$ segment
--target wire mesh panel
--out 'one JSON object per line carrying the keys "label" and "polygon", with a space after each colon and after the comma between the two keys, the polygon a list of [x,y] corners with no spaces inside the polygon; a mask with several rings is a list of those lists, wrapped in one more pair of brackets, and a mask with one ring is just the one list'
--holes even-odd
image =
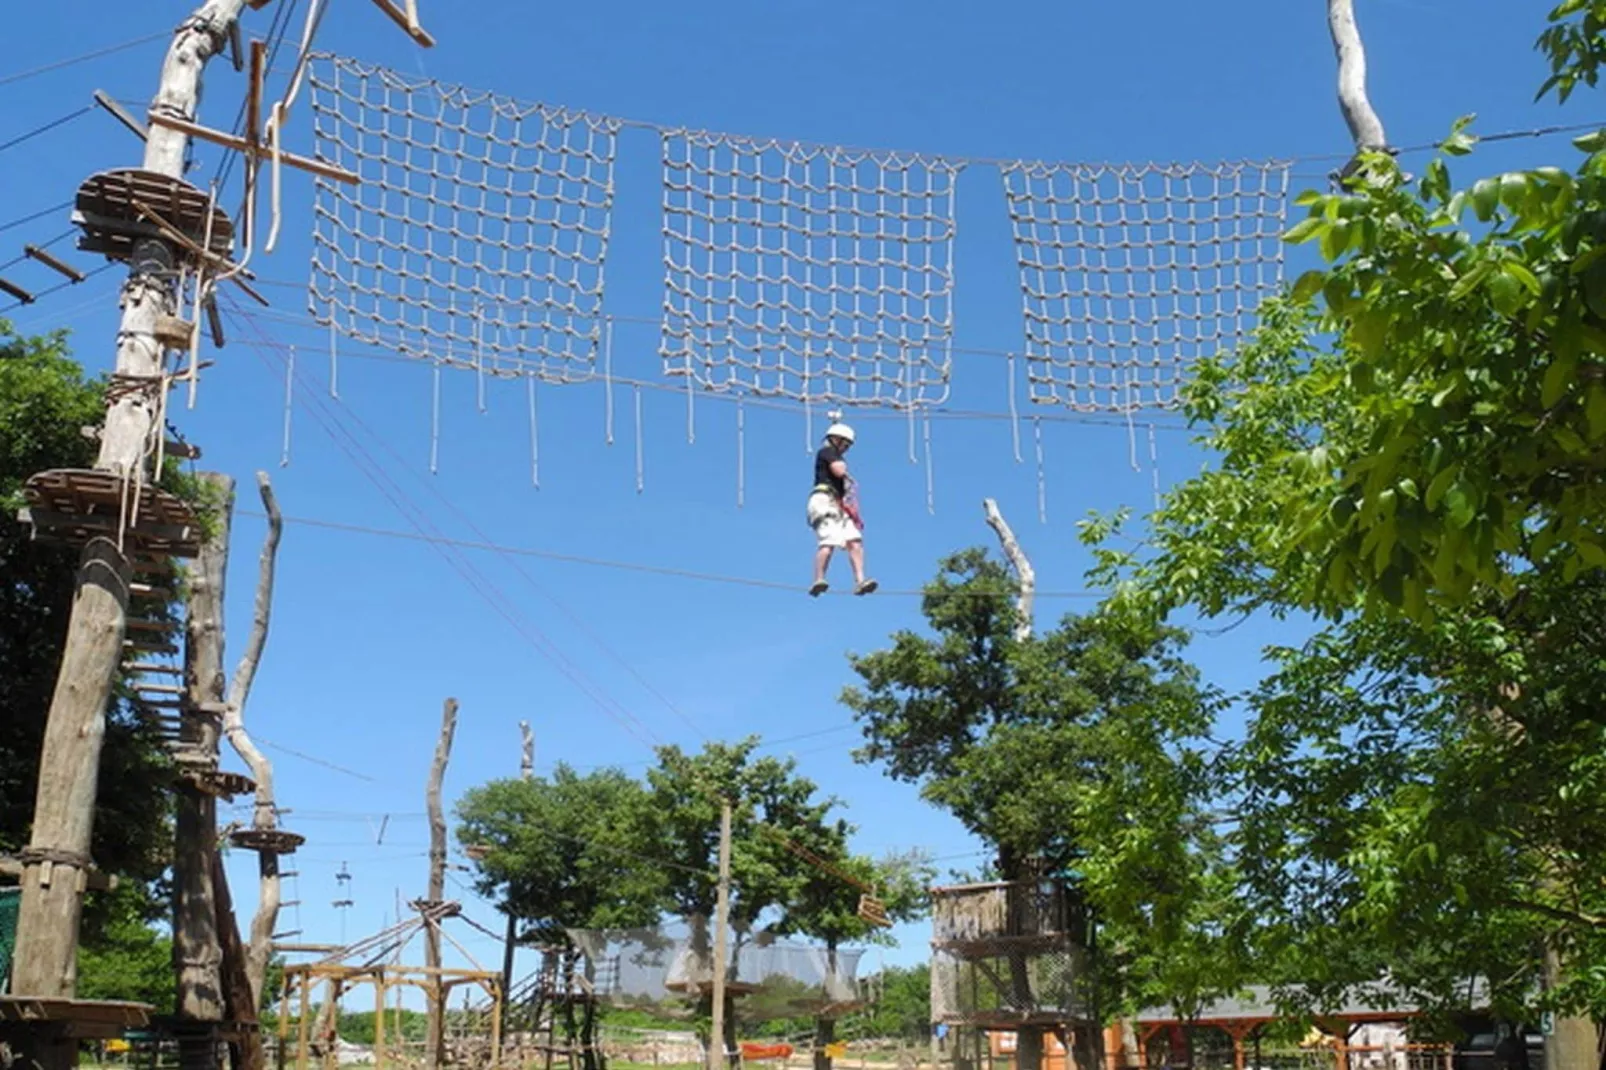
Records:
{"label": "wire mesh panel", "polygon": [[935,949],[931,959],[932,1020],[957,1025],[1004,1028],[1017,1023],[1061,1022],[1092,1017],[1085,952],[1069,944],[1010,944],[1006,942],[985,948],[961,950]]}
{"label": "wire mesh panel", "polygon": [[608,245],[618,121],[424,80],[411,80],[386,69],[324,54],[309,66],[317,155],[357,173],[362,182],[354,187],[319,178],[316,184],[310,310],[315,318],[360,341],[453,365],[559,382],[588,378],[599,347],[604,266]]}
{"label": "wire mesh panel", "polygon": [[666,289],[661,348],[666,374],[689,377],[707,389],[822,403],[910,408],[941,403],[947,397],[951,360],[955,182],[961,165],[933,158],[751,140],[719,134],[668,132],[663,136]]}
{"label": "wire mesh panel", "polygon": [[1121,166],[1023,163],[1004,165],[1002,172],[1022,281],[1029,397],[1033,402],[1062,404],[1080,411],[1128,411],[1173,405],[1190,362],[1237,344],[1251,328],[1256,305],[1280,285],[1289,164],[1282,162]]}

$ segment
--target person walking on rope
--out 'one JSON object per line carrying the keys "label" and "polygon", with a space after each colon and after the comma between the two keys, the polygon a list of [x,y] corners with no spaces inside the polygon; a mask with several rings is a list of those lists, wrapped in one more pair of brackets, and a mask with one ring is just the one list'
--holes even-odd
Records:
{"label": "person walking on rope", "polygon": [[853,571],[857,596],[872,593],[877,587],[876,580],[865,577],[862,537],[862,520],[859,514],[853,479],[849,474],[845,456],[854,443],[855,436],[851,426],[835,421],[826,431],[824,443],[815,456],[814,484],[807,502],[807,518],[817,537],[813,582],[809,590],[810,596],[817,596],[828,590],[826,571],[835,550],[846,549]]}

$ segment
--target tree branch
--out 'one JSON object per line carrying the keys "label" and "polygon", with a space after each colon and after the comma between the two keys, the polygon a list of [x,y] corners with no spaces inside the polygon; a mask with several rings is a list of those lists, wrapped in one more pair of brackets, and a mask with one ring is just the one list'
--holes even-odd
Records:
{"label": "tree branch", "polygon": [[1606,929],[1606,917],[1588,914],[1540,903],[1516,899],[1507,899],[1506,905],[1513,908],[1532,912],[1572,924],[1599,929]]}
{"label": "tree branch", "polygon": [[997,535],[1004,553],[1016,573],[1018,583],[1016,640],[1024,640],[1030,637],[1033,631],[1033,609],[1035,589],[1035,573],[1028,558],[994,500],[986,497],[983,502],[984,515],[988,524]]}
{"label": "tree branch", "polygon": [[1328,22],[1338,64],[1338,95],[1340,107],[1357,149],[1361,151],[1380,151],[1388,148],[1384,126],[1368,99],[1366,57],[1354,12],[1354,0],[1328,0]]}

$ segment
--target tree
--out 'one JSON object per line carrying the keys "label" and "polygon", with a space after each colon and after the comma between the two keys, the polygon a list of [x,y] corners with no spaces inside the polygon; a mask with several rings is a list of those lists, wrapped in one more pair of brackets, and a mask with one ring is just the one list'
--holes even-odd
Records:
{"label": "tree", "polygon": [[503,910],[526,923],[525,940],[534,937],[548,943],[567,943],[563,929],[647,926],[658,921],[664,890],[664,873],[642,854],[638,831],[647,799],[642,784],[616,769],[603,769],[582,775],[560,762],[549,778],[496,780],[467,792],[457,805],[459,843],[476,848],[477,891],[500,900]]}
{"label": "tree", "polygon": [[[62,653],[78,558],[71,548],[33,541],[29,529],[16,518],[24,481],[37,471],[60,467],[87,467],[94,459],[94,445],[80,430],[100,422],[104,383],[84,379],[82,368],[69,358],[65,333],[23,338],[0,320],[0,577],[0,753],[0,851],[15,851],[28,843],[44,726]],[[99,869],[122,878],[128,887],[114,895],[91,895],[83,922],[84,978],[115,992],[118,976],[129,977],[128,993],[146,990],[142,951],[123,968],[116,965],[117,950],[135,947],[132,928],[157,917],[161,878],[171,849],[170,770],[164,753],[143,728],[121,693],[108,709],[92,854]]]}
{"label": "tree", "polygon": [[[1606,260],[1606,134],[1578,139],[1584,157],[1573,172],[1551,167],[1490,177],[1456,190],[1448,163],[1476,145],[1464,120],[1414,184],[1385,155],[1365,155],[1346,190],[1300,197],[1309,212],[1288,239],[1316,243],[1330,266],[1303,275],[1287,297],[1265,305],[1257,338],[1242,351],[1202,362],[1184,405],[1218,464],[1165,496],[1141,553],[1103,549],[1097,579],[1118,584],[1118,608],[1158,619],[1185,605],[1212,617],[1261,611],[1317,624],[1309,642],[1270,650],[1272,673],[1250,696],[1249,738],[1229,756],[1241,823],[1229,838],[1239,895],[1263,966],[1318,1000],[1380,977],[1440,1006],[1466,1002],[1468,976],[1479,976],[1508,1015],[1544,1008],[1603,1016],[1606,1002],[1585,964],[1600,954],[1605,826],[1598,803],[1606,669],[1599,659],[1606,515],[1601,459],[1606,439]],[[1604,5],[1570,0],[1554,9],[1541,43],[1554,72],[1541,93],[1595,84]],[[1568,1065],[1592,1064],[1593,1028],[1565,1017],[1552,1047]],[[1112,524],[1089,524],[1088,538],[1102,544]]]}
{"label": "tree", "polygon": [[[1212,702],[1181,655],[1182,633],[1130,615],[1067,616],[1056,628],[1037,636],[1021,626],[1015,583],[1003,565],[976,548],[946,558],[921,604],[931,635],[901,630],[889,648],[850,660],[863,685],[845,690],[843,700],[864,726],[865,744],[855,757],[883,764],[890,777],[919,785],[923,798],[947,810],[997,851],[997,874],[1008,882],[1063,877],[1073,898],[1111,924],[1106,991],[1118,1003],[1153,991],[1156,979],[1138,973],[1165,960],[1163,955],[1140,956],[1132,950],[1139,938],[1167,933],[1203,939],[1197,860],[1209,781],[1198,737],[1209,724]],[[1227,975],[1189,979],[1203,999],[1230,985]],[[1130,868],[1154,877],[1147,889],[1113,879]],[[1203,958],[1203,972],[1224,970],[1231,959],[1214,955]],[[1022,1062],[1028,1062],[1027,1036],[1022,1036]],[[1015,987],[1030,988],[1023,973]]]}
{"label": "tree", "polygon": [[[658,748],[658,763],[647,772],[648,800],[641,831],[666,879],[665,910],[691,924],[694,946],[701,955],[710,951],[707,924],[715,914],[721,799],[732,802],[730,926],[736,938],[729,943],[730,965],[736,965],[741,947],[768,921],[773,932],[787,932],[787,913],[803,894],[815,872],[794,850],[796,846],[825,859],[843,857],[850,828],[845,821],[828,816],[838,804],[834,798],[818,798],[816,784],[797,774],[794,760],[755,755],[760,738],[754,736],[737,743],[708,742],[700,753],[689,754],[672,745]],[[726,1050],[735,1050],[735,1016],[726,1006]],[[711,1011],[711,994],[699,995],[699,1018]],[[740,979],[733,968],[730,980]]]}

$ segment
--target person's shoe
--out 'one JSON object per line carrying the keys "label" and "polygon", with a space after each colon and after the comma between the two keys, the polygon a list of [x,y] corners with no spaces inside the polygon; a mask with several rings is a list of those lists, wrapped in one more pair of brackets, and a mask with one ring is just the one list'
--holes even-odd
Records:
{"label": "person's shoe", "polygon": [[819,580],[814,582],[807,591],[811,597],[817,597],[827,591],[829,587],[828,583],[823,580]]}
{"label": "person's shoe", "polygon": [[855,590],[855,595],[866,595],[872,593],[877,589],[878,585],[877,581],[873,579],[865,579],[858,584]]}

